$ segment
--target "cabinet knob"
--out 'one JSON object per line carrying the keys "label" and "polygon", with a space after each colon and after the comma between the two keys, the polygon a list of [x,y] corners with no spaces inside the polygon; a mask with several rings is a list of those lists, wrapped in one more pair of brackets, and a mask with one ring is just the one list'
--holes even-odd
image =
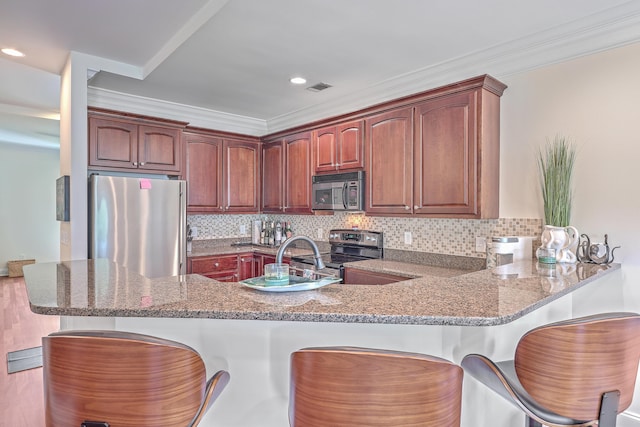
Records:
{"label": "cabinet knob", "polygon": [[138,162],[133,162],[134,167],[135,166],[138,166]]}
{"label": "cabinet knob", "polygon": [[140,162],[140,166],[144,166],[145,164],[145,162]]}
{"label": "cabinet knob", "polygon": [[418,205],[414,205],[414,210],[420,209],[419,208],[419,206]]}
{"label": "cabinet knob", "polygon": [[410,210],[410,207],[406,205],[405,205],[404,209],[406,210]]}
{"label": "cabinet knob", "polygon": [[215,264],[214,262],[214,267],[217,267],[215,268],[219,267],[219,263],[217,261]]}

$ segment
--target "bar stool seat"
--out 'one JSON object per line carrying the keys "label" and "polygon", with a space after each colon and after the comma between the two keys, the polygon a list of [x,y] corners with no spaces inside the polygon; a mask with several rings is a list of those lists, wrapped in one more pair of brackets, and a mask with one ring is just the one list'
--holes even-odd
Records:
{"label": "bar stool seat", "polygon": [[546,426],[586,426],[615,427],[617,415],[629,407],[632,401],[640,356],[640,315],[633,313],[605,313],[545,325],[527,332],[518,342],[514,360],[495,362],[480,354],[470,354],[463,359],[461,366],[469,374],[523,411],[525,415],[525,425],[531,427]]}
{"label": "bar stool seat", "polygon": [[153,426],[174,427],[196,426],[229,381],[229,373],[223,370],[217,372],[207,381],[204,362],[197,352],[184,344],[145,335],[114,331],[65,331],[51,334],[43,339],[43,367],[46,427],[79,427],[85,422],[107,423],[112,427],[136,427]]}
{"label": "bar stool seat", "polygon": [[463,370],[447,360],[422,354],[352,347],[319,347],[302,349],[291,354],[291,363],[289,419],[291,427],[329,427],[344,426],[389,427],[396,426],[459,427],[460,423]]}

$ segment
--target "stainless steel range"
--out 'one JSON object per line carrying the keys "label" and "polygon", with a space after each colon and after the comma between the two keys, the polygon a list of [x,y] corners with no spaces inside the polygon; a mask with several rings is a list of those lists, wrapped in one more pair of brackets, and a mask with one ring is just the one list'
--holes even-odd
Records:
{"label": "stainless steel range", "polygon": [[[329,232],[330,252],[322,254],[322,259],[326,266],[320,273],[334,275],[341,278],[344,278],[344,263],[372,259],[378,259],[383,258],[383,233],[375,231],[347,229],[334,229]],[[291,260],[291,266],[301,269],[314,270],[314,257],[311,255],[304,256],[294,256]]]}

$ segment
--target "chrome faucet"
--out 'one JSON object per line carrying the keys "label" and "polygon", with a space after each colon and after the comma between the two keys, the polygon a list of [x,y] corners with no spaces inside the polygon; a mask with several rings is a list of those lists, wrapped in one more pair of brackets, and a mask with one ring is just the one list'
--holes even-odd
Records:
{"label": "chrome faucet", "polygon": [[290,244],[296,241],[301,240],[305,241],[310,244],[312,248],[315,260],[315,265],[317,270],[325,269],[325,265],[322,259],[319,248],[313,240],[308,237],[304,236],[296,236],[286,240],[280,247],[277,253],[276,258],[276,263],[282,263],[283,256],[286,249]]}

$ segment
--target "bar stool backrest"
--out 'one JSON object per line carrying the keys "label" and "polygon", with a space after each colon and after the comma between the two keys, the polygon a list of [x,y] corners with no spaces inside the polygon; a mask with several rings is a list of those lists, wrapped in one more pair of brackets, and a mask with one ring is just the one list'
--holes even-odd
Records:
{"label": "bar stool backrest", "polygon": [[291,427],[375,426],[386,427],[392,426],[459,427],[460,421],[463,371],[460,367],[446,360],[421,354],[348,347],[304,348],[291,355],[291,378],[289,416]]}
{"label": "bar stool backrest", "polygon": [[559,322],[543,326],[527,332],[518,343],[515,356],[515,369],[519,380],[528,393],[541,405],[563,416],[581,420],[597,420],[603,393],[616,390],[620,391],[618,414],[628,408],[632,400],[640,356],[640,316],[633,313],[611,313],[606,315],[597,315],[579,319]]}
{"label": "bar stool backrest", "polygon": [[108,422],[112,427],[138,427],[145,426],[182,427],[194,425],[194,419],[199,416],[207,391],[206,370],[200,355],[190,347],[176,342],[143,335],[108,331],[79,331],[57,333],[43,338],[43,366],[46,427],[79,427],[84,420]]}

